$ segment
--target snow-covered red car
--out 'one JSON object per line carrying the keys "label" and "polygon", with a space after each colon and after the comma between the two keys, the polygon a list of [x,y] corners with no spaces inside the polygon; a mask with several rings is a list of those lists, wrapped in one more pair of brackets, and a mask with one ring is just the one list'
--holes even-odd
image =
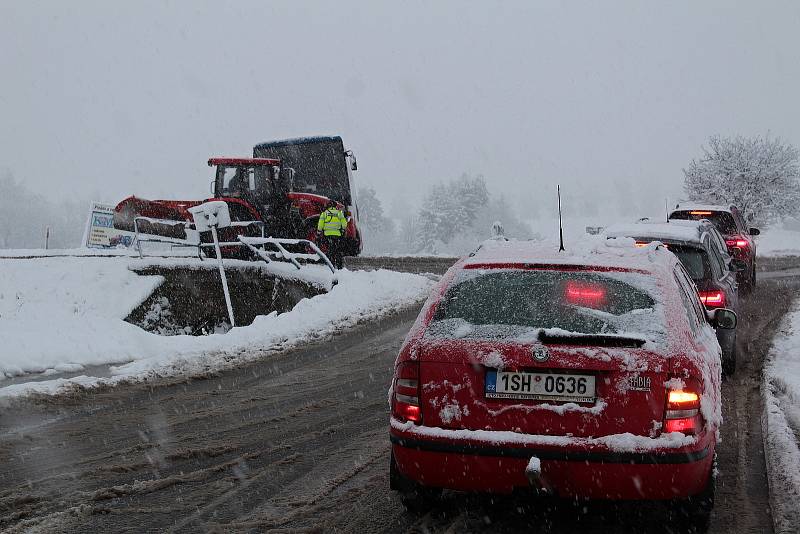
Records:
{"label": "snow-covered red car", "polygon": [[390,391],[391,488],[400,491],[406,503],[429,501],[442,489],[506,494],[524,488],[561,497],[599,499],[654,499],[675,501],[696,520],[706,521],[713,505],[713,462],[720,421],[720,349],[712,326],[735,328],[736,314],[726,308],[708,312],[702,306],[695,287],[677,257],[655,243],[637,249],[629,239],[595,242],[571,253],[522,242],[488,242],[449,269],[428,300],[399,352]]}

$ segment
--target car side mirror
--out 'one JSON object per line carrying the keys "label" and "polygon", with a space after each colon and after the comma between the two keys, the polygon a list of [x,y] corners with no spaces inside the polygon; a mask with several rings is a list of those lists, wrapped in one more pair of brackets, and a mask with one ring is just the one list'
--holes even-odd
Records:
{"label": "car side mirror", "polygon": [[215,194],[215,186],[216,180],[212,180],[210,183],[210,192],[213,197]]}
{"label": "car side mirror", "polygon": [[706,312],[710,322],[713,327],[725,330],[730,330],[735,329],[738,321],[737,316],[735,312],[726,308],[719,308],[719,309],[708,311]]}
{"label": "car side mirror", "polygon": [[749,234],[752,236],[756,236],[760,235],[760,230],[757,228],[751,228],[753,227],[749,228]]}
{"label": "car side mirror", "polygon": [[732,259],[730,265],[732,271],[737,273],[741,272],[745,272],[747,269],[747,263],[742,260],[736,259]]}

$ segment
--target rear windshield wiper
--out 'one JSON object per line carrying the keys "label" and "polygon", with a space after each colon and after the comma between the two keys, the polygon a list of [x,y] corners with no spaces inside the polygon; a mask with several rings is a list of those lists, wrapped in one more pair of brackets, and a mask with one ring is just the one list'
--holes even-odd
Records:
{"label": "rear windshield wiper", "polygon": [[540,330],[538,337],[539,341],[544,344],[555,344],[579,346],[609,347],[628,348],[641,348],[646,342],[646,340],[635,337],[603,334],[561,333],[548,332],[547,330]]}

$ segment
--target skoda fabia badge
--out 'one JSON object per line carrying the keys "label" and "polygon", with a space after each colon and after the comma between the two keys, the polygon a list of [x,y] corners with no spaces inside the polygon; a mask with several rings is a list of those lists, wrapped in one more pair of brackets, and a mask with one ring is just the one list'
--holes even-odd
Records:
{"label": "skoda fabia badge", "polygon": [[549,353],[547,349],[543,347],[535,347],[532,351],[532,355],[535,361],[540,362],[546,362],[549,358]]}

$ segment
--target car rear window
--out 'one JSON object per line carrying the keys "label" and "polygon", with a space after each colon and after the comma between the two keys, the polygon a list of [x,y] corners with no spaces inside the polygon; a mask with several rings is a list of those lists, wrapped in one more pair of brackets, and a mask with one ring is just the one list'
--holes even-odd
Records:
{"label": "car rear window", "polygon": [[569,333],[623,335],[634,334],[648,338],[647,333],[658,329],[663,322],[656,311],[654,299],[645,291],[619,279],[628,276],[645,276],[627,273],[573,272],[550,270],[484,270],[473,272],[465,270],[454,280],[438,306],[426,333],[430,337],[457,338],[521,338],[536,337],[544,330],[555,329]]}
{"label": "car rear window", "polygon": [[677,256],[692,279],[696,282],[709,279],[711,277],[709,257],[707,251],[700,248],[682,245],[668,244],[668,249]]}
{"label": "car rear window", "polygon": [[686,210],[684,211],[677,211],[672,213],[669,218],[683,220],[701,220],[706,219],[712,222],[721,234],[730,235],[737,233],[735,221],[731,213],[722,211],[700,210]]}

